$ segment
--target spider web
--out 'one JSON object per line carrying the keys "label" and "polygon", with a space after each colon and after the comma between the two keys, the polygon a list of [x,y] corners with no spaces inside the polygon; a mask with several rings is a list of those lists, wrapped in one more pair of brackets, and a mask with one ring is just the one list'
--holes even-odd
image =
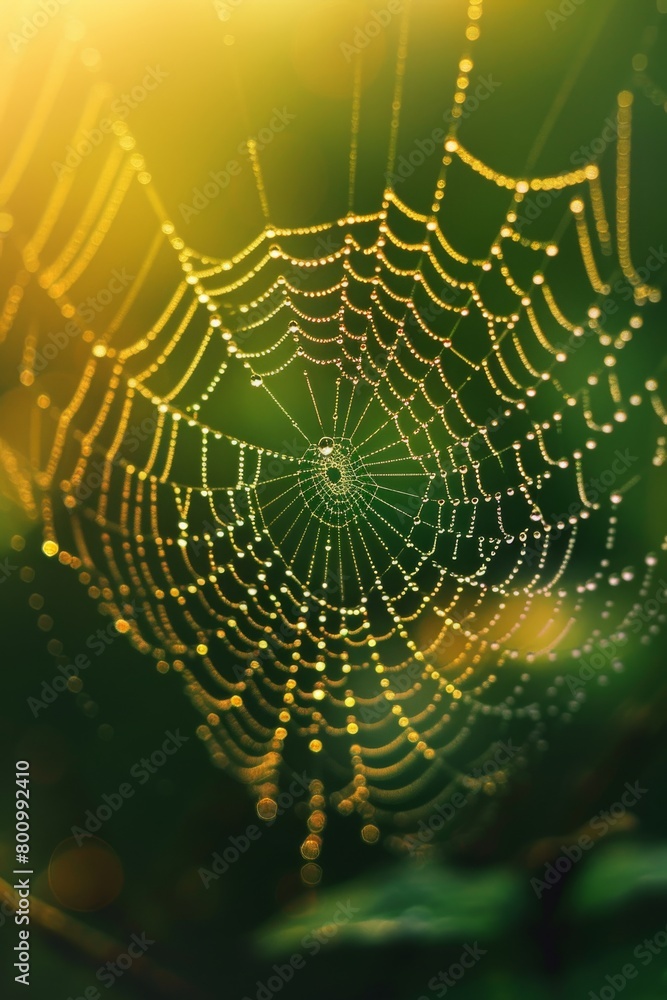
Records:
{"label": "spider web", "polygon": [[[544,717],[575,712],[584,696],[567,685],[560,670],[602,648],[620,648],[643,621],[646,598],[657,590],[658,556],[649,550],[626,566],[618,541],[624,525],[624,495],[646,471],[663,464],[665,415],[655,378],[642,376],[643,309],[660,296],[635,270],[629,251],[629,170],[633,93],[624,89],[617,98],[616,217],[609,226],[598,164],[549,177],[509,177],[473,156],[458,135],[483,4],[471,1],[452,114],[430,212],[415,211],[388,186],[375,213],[353,211],[360,101],[358,86],[353,101],[349,210],[330,222],[299,228],[273,226],[256,146],[248,145],[266,225],[255,240],[228,260],[205,256],[187,246],[159,200],[152,177],[124,122],[85,165],[91,183],[74,187],[75,170],[57,179],[47,204],[16,227],[11,205],[78,43],[66,43],[0,182],[3,231],[20,237],[2,248],[17,274],[7,290],[0,326],[8,350],[20,351],[20,391],[31,393],[32,446],[24,460],[3,447],[3,462],[27,506],[36,490],[44,527],[44,553],[70,566],[132,644],[155,659],[159,672],[177,671],[205,720],[198,732],[215,761],[253,787],[262,819],[275,817],[283,765],[307,746],[312,781],[303,878],[316,882],[327,805],[362,817],[364,840],[375,841],[383,823],[409,830],[454,788],[493,793],[506,782],[506,769],[470,776],[511,724],[522,727],[526,745],[544,745]],[[75,316],[73,304],[109,233],[145,210],[156,214],[160,229],[139,253],[135,277],[110,324],[80,331],[82,370],[72,388],[51,388],[34,363],[46,342],[35,304],[47,296],[64,318]],[[450,244],[442,224],[447,188],[459,172],[507,194],[509,204],[485,255],[471,259]],[[553,241],[528,240],[514,225],[529,193],[563,191],[570,205]],[[410,9],[400,30],[387,174],[395,163]],[[582,287],[560,295],[557,267],[560,247],[580,255]],[[147,320],[142,296],[157,269],[174,277],[160,313]],[[600,306],[619,274],[629,291],[626,314],[604,319]],[[72,136],[81,135],[109,98],[95,87]],[[62,211],[79,196],[80,222],[65,236],[59,226]]]}

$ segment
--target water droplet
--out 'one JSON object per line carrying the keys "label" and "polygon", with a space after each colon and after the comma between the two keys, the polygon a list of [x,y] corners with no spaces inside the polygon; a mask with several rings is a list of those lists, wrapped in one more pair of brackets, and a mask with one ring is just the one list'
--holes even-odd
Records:
{"label": "water droplet", "polygon": [[334,440],[330,437],[322,437],[318,443],[318,450],[322,456],[326,457],[330,455],[333,451],[334,445]]}

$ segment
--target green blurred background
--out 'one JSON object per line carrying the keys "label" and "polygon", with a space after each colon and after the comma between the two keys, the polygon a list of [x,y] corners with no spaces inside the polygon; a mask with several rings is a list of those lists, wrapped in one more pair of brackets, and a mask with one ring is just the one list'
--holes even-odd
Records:
{"label": "green blurred background", "polygon": [[[134,931],[156,942],[111,988],[115,997],[250,997],[302,944],[303,935],[331,920],[339,903],[350,900],[358,912],[280,991],[284,996],[392,1000],[438,996],[428,982],[459,959],[464,945],[477,942],[487,953],[452,989],[460,1000],[599,995],[642,942],[667,926],[667,810],[665,803],[667,696],[661,638],[634,647],[623,674],[594,691],[569,726],[555,718],[547,734],[548,749],[518,776],[502,800],[476,807],[454,837],[440,840],[427,860],[398,857],[384,841],[372,847],[361,842],[355,825],[333,815],[327,827],[323,882],[317,891],[304,892],[299,877],[303,817],[298,807],[281,816],[223,875],[205,888],[197,871],[257,820],[246,790],[213,767],[195,731],[201,721],[174,674],[161,677],[123,639],[116,639],[82,676],[83,690],[64,693],[35,719],[27,702],[57,670],[45,644],[57,636],[71,660],[105,624],[71,575],[42,556],[40,532],[19,511],[7,494],[0,497],[0,550],[14,568],[0,586],[4,632],[0,735],[3,790],[0,859],[5,878],[13,866],[13,760],[28,759],[32,767],[32,849],[35,896],[68,917],[61,925],[54,910],[32,925],[32,996],[39,1000],[82,996],[102,962],[124,950]],[[249,169],[204,211],[182,227],[178,209],[209,176],[237,155],[238,144],[261,129],[279,107],[296,117],[261,154],[273,224],[303,226],[345,213],[352,73],[339,46],[384,5],[310,0],[248,0],[226,5],[178,0],[101,3],[72,0],[62,13],[86,24],[86,42],[100,54],[100,73],[120,95],[157,64],[169,75],[129,120],[168,210],[191,246],[221,257],[250,241],[264,224]],[[599,135],[619,90],[633,83],[632,58],[646,48],[646,28],[656,26],[650,65],[652,79],[667,89],[667,38],[655,0],[586,0],[555,20],[542,0],[488,0],[474,73],[491,74],[501,85],[462,126],[461,138],[479,157],[521,176],[554,101],[560,108],[530,172],[553,173],[570,168],[572,153]],[[465,20],[465,5],[455,0],[415,0],[398,157],[431,132],[449,106]],[[398,17],[368,45],[365,62],[356,210],[374,211],[383,190]],[[664,181],[667,129],[663,106],[637,98],[633,160],[633,232],[638,258],[664,237],[667,214]],[[101,828],[99,848],[71,851],[71,827],[124,781],[135,763],[161,745],[165,731],[178,729],[191,739]],[[649,791],[553,888],[538,899],[529,881],[636,780]],[[478,197],[447,202],[446,231],[465,251],[475,253],[495,231],[497,200]],[[667,948],[623,988],[626,996],[650,1000],[667,996]],[[663,519],[664,498],[647,487],[636,500],[636,526],[624,544],[643,548],[651,526]],[[419,210],[427,207],[438,167],[429,161],[400,186],[399,195]],[[653,308],[641,364],[648,375],[659,372],[663,355],[664,307]],[[2,995],[13,995],[10,970],[17,931],[6,913],[1,921]],[[59,32],[57,16],[33,42],[33,65],[47,66]],[[535,238],[551,239],[567,209],[558,203],[535,222]],[[31,3],[8,2],[2,10],[3,36],[36,8]],[[122,234],[115,249],[121,265],[127,248],[142,232]],[[16,369],[0,373],[2,391],[12,391]],[[46,613],[56,623],[48,635],[35,624]],[[15,125],[25,110],[17,105],[10,114]]]}

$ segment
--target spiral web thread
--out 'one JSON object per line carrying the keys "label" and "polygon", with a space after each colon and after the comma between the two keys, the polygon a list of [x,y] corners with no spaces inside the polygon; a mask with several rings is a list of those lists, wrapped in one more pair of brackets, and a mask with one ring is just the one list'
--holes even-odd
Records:
{"label": "spiral web thread", "polygon": [[[57,224],[77,172],[59,177],[29,236],[2,251],[17,268],[0,316],[0,337],[21,353],[20,382],[34,397],[35,442],[27,463],[3,446],[3,463],[28,507],[36,489],[44,526],[44,553],[70,566],[132,644],[155,659],[159,671],[177,670],[206,721],[198,731],[216,762],[252,786],[261,818],[274,818],[282,768],[293,744],[310,748],[310,803],[303,878],[316,882],[327,805],[361,815],[364,839],[374,842],[384,821],[407,831],[453,788],[494,793],[507,778],[503,768],[473,776],[471,766],[487,760],[495,743],[476,737],[483,718],[502,736],[511,720],[522,720],[527,743],[543,743],[545,715],[577,711],[582,696],[566,688],[558,668],[636,630],[644,602],[656,589],[658,557],[649,552],[627,567],[617,550],[626,493],[645,469],[663,464],[665,415],[655,378],[634,386],[636,365],[620,369],[620,358],[641,350],[643,308],[660,294],[639,277],[629,253],[629,164],[633,93],[619,93],[615,221],[609,226],[597,164],[552,177],[507,177],[476,158],[459,139],[460,110],[466,94],[483,4],[471,2],[452,115],[430,212],[416,212],[388,187],[376,212],[362,216],[353,211],[360,91],[355,91],[350,166],[350,208],[340,220],[296,229],[268,224],[252,243],[229,260],[200,255],[177,234],[124,122],[94,158],[100,169],[74,232],[56,245]],[[86,356],[79,382],[61,407],[45,396],[35,363],[43,333],[29,318],[31,297],[48,296],[63,317],[72,317],[76,291],[108,235],[146,204],[161,224],[114,319],[103,330],[81,329]],[[441,225],[450,173],[459,170],[508,193],[509,205],[486,255],[471,260],[451,245]],[[76,46],[68,44],[56,60],[34,114],[0,181],[0,219],[9,231],[12,203]],[[527,193],[571,191],[565,222],[553,242],[529,240],[513,227]],[[560,241],[577,238],[588,305],[572,317],[546,274],[556,265]],[[137,317],[142,290],[159,263],[175,272],[175,289],[152,325]],[[408,9],[400,32],[388,167],[394,165],[407,49]],[[602,320],[600,305],[618,274],[633,294],[626,316]],[[94,87],[75,135],[95,120],[109,95]],[[249,147],[264,214],[271,212],[256,149]],[[651,429],[638,444],[635,428],[639,415]]]}

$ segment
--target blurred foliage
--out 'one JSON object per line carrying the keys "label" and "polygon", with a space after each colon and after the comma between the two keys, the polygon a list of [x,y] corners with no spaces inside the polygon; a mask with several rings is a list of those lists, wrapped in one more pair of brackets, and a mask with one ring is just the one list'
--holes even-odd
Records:
{"label": "blurred foliage", "polygon": [[[488,952],[456,986],[456,1000],[506,1000],[597,995],[639,944],[664,929],[667,921],[667,812],[665,801],[667,698],[662,654],[657,644],[638,647],[629,667],[606,688],[596,686],[573,724],[552,723],[549,750],[453,839],[439,838],[426,859],[397,858],[389,843],[363,844],[354,825],[332,815],[326,832],[321,890],[305,892],[298,879],[303,816],[298,807],[278,820],[206,890],[197,872],[257,820],[245,790],[213,767],[194,733],[200,721],[175,675],[157,676],[140,655],[119,639],[92,662],[80,690],[66,691],[35,718],[26,703],[56,671],[27,598],[38,592],[70,659],[86,649],[86,638],[105,624],[73,578],[40,556],[41,540],[4,496],[0,508],[0,551],[16,569],[0,586],[4,623],[1,734],[0,872],[8,878],[12,865],[13,761],[26,757],[32,764],[32,847],[35,895],[63,914],[71,936],[53,927],[33,928],[33,999],[42,1000],[82,996],[100,965],[81,928],[100,933],[111,956],[123,950],[133,931],[156,940],[148,955],[113,986],[114,998],[254,997],[278,964],[349,899],[360,912],[284,987],[284,996],[360,1000],[415,1000],[437,996],[428,981],[457,961],[465,944],[477,941]],[[497,57],[501,102],[474,124],[480,155],[500,148],[504,162],[520,161],[584,41],[597,36],[596,48],[581,67],[581,83],[566,99],[555,138],[544,149],[543,163],[562,170],[571,151],[598,133],[643,30],[657,12],[654,0],[625,4],[604,0],[582,5],[558,31],[549,31],[544,5],[528,0],[502,0]],[[133,126],[153,162],[164,166],[167,202],[176,206],[209,169],[212,151],[221,163],[242,136],[239,110],[216,85],[218,47],[209,3],[181,5],[143,2],[102,6],[92,33],[121,88],[148,62],[171,58],[177,85],[157,95],[153,119],[144,108]],[[120,860],[125,884],[110,904],[82,913],[56,899],[48,874],[53,853],[105,794],[115,792],[138,760],[159,746],[167,729],[192,737],[164,768],[98,831]],[[347,161],[349,95],[325,90],[314,100],[312,92],[271,182],[285,193],[283,211],[301,210],[305,221],[339,212],[335,176]],[[321,5],[313,0],[244,0],[238,11],[239,29],[255,30],[262,44],[249,45],[253,101],[262,107],[298,98],[304,84],[291,71],[284,86],[276,87],[289,49],[276,44],[276,31]],[[419,0],[418,53],[409,105],[409,137],[428,135],[451,92],[442,46],[454,53],[452,37],[441,38],[449,3]],[[624,825],[611,831],[538,900],[530,885],[600,810],[617,800],[626,782],[640,780],[648,790]],[[638,221],[645,246],[665,232],[664,164],[667,128],[636,159]],[[363,118],[362,141],[370,154],[385,137],[392,59],[382,57],[368,100],[383,113]],[[194,226],[201,247],[254,235],[222,200]],[[623,992],[629,1000],[665,1000],[665,958],[659,954]],[[10,995],[15,928],[5,914],[1,920],[2,996]],[[646,501],[664,518],[664,497],[643,497]],[[650,136],[654,120],[640,110],[640,123]],[[34,581],[19,575],[20,566],[39,569]],[[26,548],[11,548],[11,537],[25,534]],[[107,20],[114,28],[105,49]]]}

